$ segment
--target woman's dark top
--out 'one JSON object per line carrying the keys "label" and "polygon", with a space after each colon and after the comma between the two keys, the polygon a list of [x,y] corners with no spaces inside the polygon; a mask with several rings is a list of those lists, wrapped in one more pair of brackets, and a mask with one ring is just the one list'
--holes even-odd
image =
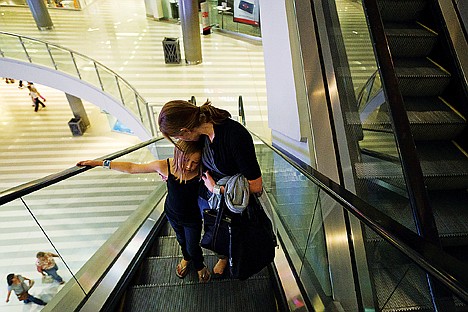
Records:
{"label": "woman's dark top", "polygon": [[199,176],[182,183],[170,172],[170,165],[169,160],[167,160],[168,166],[168,172],[167,187],[168,191],[164,206],[167,217],[175,221],[183,223],[188,223],[201,222],[202,219],[200,211],[198,207],[198,192],[201,184]]}
{"label": "woman's dark top", "polygon": [[[208,145],[213,152],[214,156],[214,161],[218,170],[228,176],[231,176],[240,173],[249,180],[254,180],[261,177],[261,171],[256,156],[252,137],[245,127],[239,123],[231,119],[227,119],[222,123],[214,126],[214,130],[215,136],[213,142]],[[219,179],[215,174],[212,174],[216,181]]]}

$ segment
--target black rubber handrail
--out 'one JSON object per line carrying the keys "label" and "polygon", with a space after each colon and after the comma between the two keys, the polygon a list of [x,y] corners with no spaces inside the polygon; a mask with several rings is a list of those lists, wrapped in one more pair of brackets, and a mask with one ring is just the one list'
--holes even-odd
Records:
{"label": "black rubber handrail", "polygon": [[[46,187],[52,185],[88,170],[92,167],[79,167],[75,166],[58,173],[52,174],[42,178],[28,182],[1,192],[0,193],[0,206]],[[120,151],[108,155],[97,159],[99,160],[107,159],[112,160],[154,143],[163,139],[163,137],[158,137],[141,143]]]}
{"label": "black rubber handrail", "polygon": [[403,99],[395,72],[394,66],[380,13],[376,0],[363,0],[363,5],[370,33],[373,40],[373,45],[376,55],[376,59],[380,72],[382,86],[387,100],[392,126],[394,130],[397,145],[400,152],[400,157],[410,202],[417,230],[420,235],[425,238],[436,244],[440,244],[437,228],[425,185],[422,171],[417,153]]}

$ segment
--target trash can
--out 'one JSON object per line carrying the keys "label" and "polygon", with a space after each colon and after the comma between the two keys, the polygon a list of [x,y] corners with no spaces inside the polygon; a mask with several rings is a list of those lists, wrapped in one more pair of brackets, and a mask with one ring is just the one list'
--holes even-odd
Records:
{"label": "trash can", "polygon": [[85,132],[86,128],[81,118],[72,118],[68,123],[70,129],[74,137],[75,136],[81,136]]}
{"label": "trash can", "polygon": [[176,2],[170,2],[170,5],[172,17],[174,19],[178,19],[179,17],[179,12],[178,3]]}
{"label": "trash can", "polygon": [[165,37],[163,41],[163,45],[165,61],[166,64],[179,64],[181,61],[180,49],[179,40],[178,38],[173,38]]}

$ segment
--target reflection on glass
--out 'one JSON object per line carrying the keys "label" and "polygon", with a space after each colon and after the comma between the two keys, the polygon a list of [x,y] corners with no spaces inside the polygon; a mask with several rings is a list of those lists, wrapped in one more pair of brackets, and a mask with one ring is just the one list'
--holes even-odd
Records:
{"label": "reflection on glass", "polygon": [[297,272],[301,272],[301,278],[306,288],[311,283],[318,283],[328,296],[332,293],[328,273],[328,265],[322,215],[322,202],[324,198],[320,194],[318,186],[289,164],[280,156],[264,145],[256,144],[256,150],[258,159],[261,167],[264,186],[267,193],[274,204],[276,212],[291,241],[293,250],[287,250],[291,254],[297,254],[301,260],[300,266],[295,268]]}
{"label": "reflection on glass", "polygon": [[[343,118],[345,122],[345,132],[336,134],[348,142],[349,153],[353,176],[348,178],[355,180],[352,188],[358,196],[408,227],[414,229],[414,225],[399,153],[393,132],[386,102],[384,97],[374,97],[381,85],[379,74],[369,82],[369,78],[377,71],[376,61],[361,1],[339,0],[329,2],[323,2],[323,7],[327,28],[336,30],[327,34],[331,47],[331,55],[335,64],[340,64],[335,75]],[[363,92],[372,103],[358,103],[357,98],[362,88],[368,88]]]}

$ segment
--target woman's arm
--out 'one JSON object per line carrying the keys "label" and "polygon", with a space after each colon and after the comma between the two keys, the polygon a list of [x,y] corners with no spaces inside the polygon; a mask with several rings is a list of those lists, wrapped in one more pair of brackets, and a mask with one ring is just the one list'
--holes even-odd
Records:
{"label": "woman's arm", "polygon": [[[249,186],[249,191],[254,194],[257,193],[261,193],[263,188],[262,183],[262,177],[260,177],[254,180],[248,180]],[[203,180],[205,185],[209,191],[213,193],[213,190],[216,183],[208,171],[206,171],[202,176],[202,180]],[[224,186],[220,186],[220,193],[224,195]]]}
{"label": "woman's arm", "polygon": [[[165,176],[168,176],[167,164],[166,160],[157,160],[152,162],[143,164],[139,164],[131,162],[127,162],[111,161],[110,169],[116,170],[122,172],[134,174],[141,173],[150,173],[157,172]],[[103,165],[103,160],[86,160],[84,161],[77,162],[77,166],[89,166],[94,167]]]}
{"label": "woman's arm", "polygon": [[7,304],[9,301],[9,299],[11,294],[11,290],[8,290],[6,300]]}
{"label": "woman's arm", "polygon": [[261,193],[263,188],[262,182],[262,178],[260,175],[260,177],[254,180],[248,180],[249,185],[249,189],[251,193]]}

